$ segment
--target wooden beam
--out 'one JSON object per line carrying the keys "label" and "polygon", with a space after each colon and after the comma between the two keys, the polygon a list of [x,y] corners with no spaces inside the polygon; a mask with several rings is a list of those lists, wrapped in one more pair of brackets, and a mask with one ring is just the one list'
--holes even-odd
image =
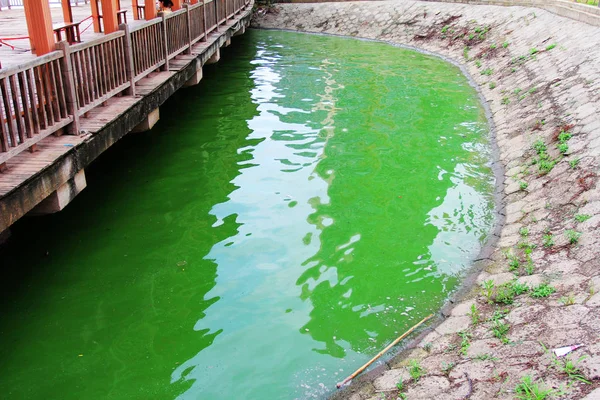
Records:
{"label": "wooden beam", "polygon": [[63,14],[63,18],[64,22],[68,23],[72,23],[73,19],[71,7],[70,0],[61,0],[61,5]]}
{"label": "wooden beam", "polygon": [[172,11],[176,11],[182,8],[183,2],[182,0],[172,0],[173,4],[173,6],[171,8]]}
{"label": "wooden beam", "polygon": [[52,27],[52,21],[49,4],[48,0],[24,0],[23,2],[31,48],[32,52],[39,56],[54,51],[55,45],[54,33]]}
{"label": "wooden beam", "polygon": [[94,32],[99,33],[103,30],[101,30],[100,20],[100,16],[98,4],[98,0],[90,0],[90,3],[92,15],[94,30]]}
{"label": "wooden beam", "polygon": [[117,31],[119,23],[118,24],[117,12],[119,9],[118,4],[118,0],[101,0],[102,10],[102,19],[103,23],[104,31],[107,34]]}
{"label": "wooden beam", "polygon": [[132,9],[134,20],[137,20],[141,18],[139,18],[138,5],[138,0],[132,0]]}
{"label": "wooden beam", "polygon": [[157,13],[156,4],[155,0],[144,0],[145,8],[145,19],[147,20],[151,20],[157,17]]}

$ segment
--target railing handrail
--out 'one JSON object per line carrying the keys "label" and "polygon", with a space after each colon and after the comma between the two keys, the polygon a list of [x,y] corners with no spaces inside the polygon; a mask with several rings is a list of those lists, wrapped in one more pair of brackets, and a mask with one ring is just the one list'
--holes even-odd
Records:
{"label": "railing handrail", "polygon": [[181,8],[183,9],[179,9],[179,10],[164,14],[166,20],[173,18],[179,15],[184,14],[188,11],[187,10],[186,8]]}
{"label": "railing handrail", "polygon": [[18,64],[12,65],[9,67],[0,69],[0,79],[3,79],[7,77],[23,71],[29,69],[39,66],[54,60],[60,59],[64,54],[60,51],[54,51],[35,58]]}
{"label": "railing handrail", "polygon": [[112,33],[104,35],[100,37],[84,42],[72,45],[70,45],[71,52],[75,52],[83,50],[115,39],[124,36],[126,32],[119,30]]}
{"label": "railing handrail", "polygon": [[132,33],[140,30],[153,25],[162,23],[162,18],[159,17],[149,20],[137,23],[133,25],[129,24],[129,29],[130,33]]}

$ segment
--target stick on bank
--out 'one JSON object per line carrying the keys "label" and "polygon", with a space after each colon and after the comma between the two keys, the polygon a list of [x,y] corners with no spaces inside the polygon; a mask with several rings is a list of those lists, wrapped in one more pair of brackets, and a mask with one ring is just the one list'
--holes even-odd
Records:
{"label": "stick on bank", "polygon": [[396,339],[374,357],[348,377],[341,382],[336,385],[339,390],[342,386],[346,383],[361,373],[375,361],[388,351],[391,348],[411,333],[422,324],[434,316],[430,314],[399,337]]}

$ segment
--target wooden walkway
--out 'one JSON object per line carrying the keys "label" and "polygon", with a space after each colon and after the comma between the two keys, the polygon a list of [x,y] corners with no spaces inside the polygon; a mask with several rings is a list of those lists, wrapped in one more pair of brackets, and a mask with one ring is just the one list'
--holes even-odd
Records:
{"label": "wooden walkway", "polygon": [[[193,9],[180,10],[169,15],[173,23],[161,18],[130,24],[128,29],[107,35],[91,34],[89,41],[69,47],[64,54],[53,54],[35,58],[25,53],[9,58],[18,59],[11,67],[5,68],[6,55],[2,53],[3,67],[0,71],[0,164],[5,163],[0,178],[0,203],[69,154],[92,139],[94,135],[126,113],[179,72],[187,68],[200,57],[205,60],[213,54],[206,53],[218,51],[218,45],[224,43],[224,32],[243,31],[246,26],[239,22],[251,12],[252,2],[243,0],[206,0],[197,7],[196,18],[208,18],[207,22],[192,26]],[[237,2],[230,15],[223,13],[220,17],[218,8],[210,10],[209,5],[214,1]],[[51,77],[56,82],[39,82],[38,69],[50,64]],[[48,134],[57,125],[56,133],[61,133],[76,123],[78,135],[58,135]],[[20,147],[28,145],[28,140],[35,140],[35,151],[21,151]],[[153,43],[155,38],[159,40],[166,36],[166,43]],[[127,42],[134,46],[127,57]],[[150,43],[154,46],[148,51],[142,47]],[[95,70],[105,63],[113,63],[103,69]],[[8,227],[0,225],[0,232]],[[45,57],[52,61],[39,60]],[[120,53],[124,59],[117,59]],[[47,121],[46,126],[40,124]]]}

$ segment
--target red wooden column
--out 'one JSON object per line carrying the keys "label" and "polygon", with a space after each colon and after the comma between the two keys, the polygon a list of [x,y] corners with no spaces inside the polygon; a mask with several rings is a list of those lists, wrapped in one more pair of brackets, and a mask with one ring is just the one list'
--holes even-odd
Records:
{"label": "red wooden column", "polygon": [[132,0],[132,8],[134,20],[138,20],[139,19],[138,10],[138,0]]}
{"label": "red wooden column", "polygon": [[174,11],[178,10],[182,8],[183,1],[181,0],[172,0],[173,4],[171,10]]}
{"label": "red wooden column", "polygon": [[155,0],[144,0],[145,8],[145,18],[146,20],[150,20],[156,18],[157,16],[156,4]]}
{"label": "red wooden column", "polygon": [[196,0],[190,0],[190,3],[192,4],[196,4],[200,1]]}
{"label": "red wooden column", "polygon": [[27,25],[32,52],[39,56],[55,50],[55,41],[49,4],[48,0],[24,0],[23,2]]}
{"label": "red wooden column", "polygon": [[117,12],[119,9],[117,0],[101,0],[102,10],[102,15],[104,30],[106,34],[114,32],[118,30],[118,23]]}
{"label": "red wooden column", "polygon": [[71,23],[73,22],[73,19],[71,7],[70,0],[61,0],[61,4],[63,15],[64,22]]}
{"label": "red wooden column", "polygon": [[98,17],[100,16],[98,4],[98,0],[92,0],[90,1],[92,16],[93,24],[94,28],[94,32],[98,33],[101,32],[100,18]]}

